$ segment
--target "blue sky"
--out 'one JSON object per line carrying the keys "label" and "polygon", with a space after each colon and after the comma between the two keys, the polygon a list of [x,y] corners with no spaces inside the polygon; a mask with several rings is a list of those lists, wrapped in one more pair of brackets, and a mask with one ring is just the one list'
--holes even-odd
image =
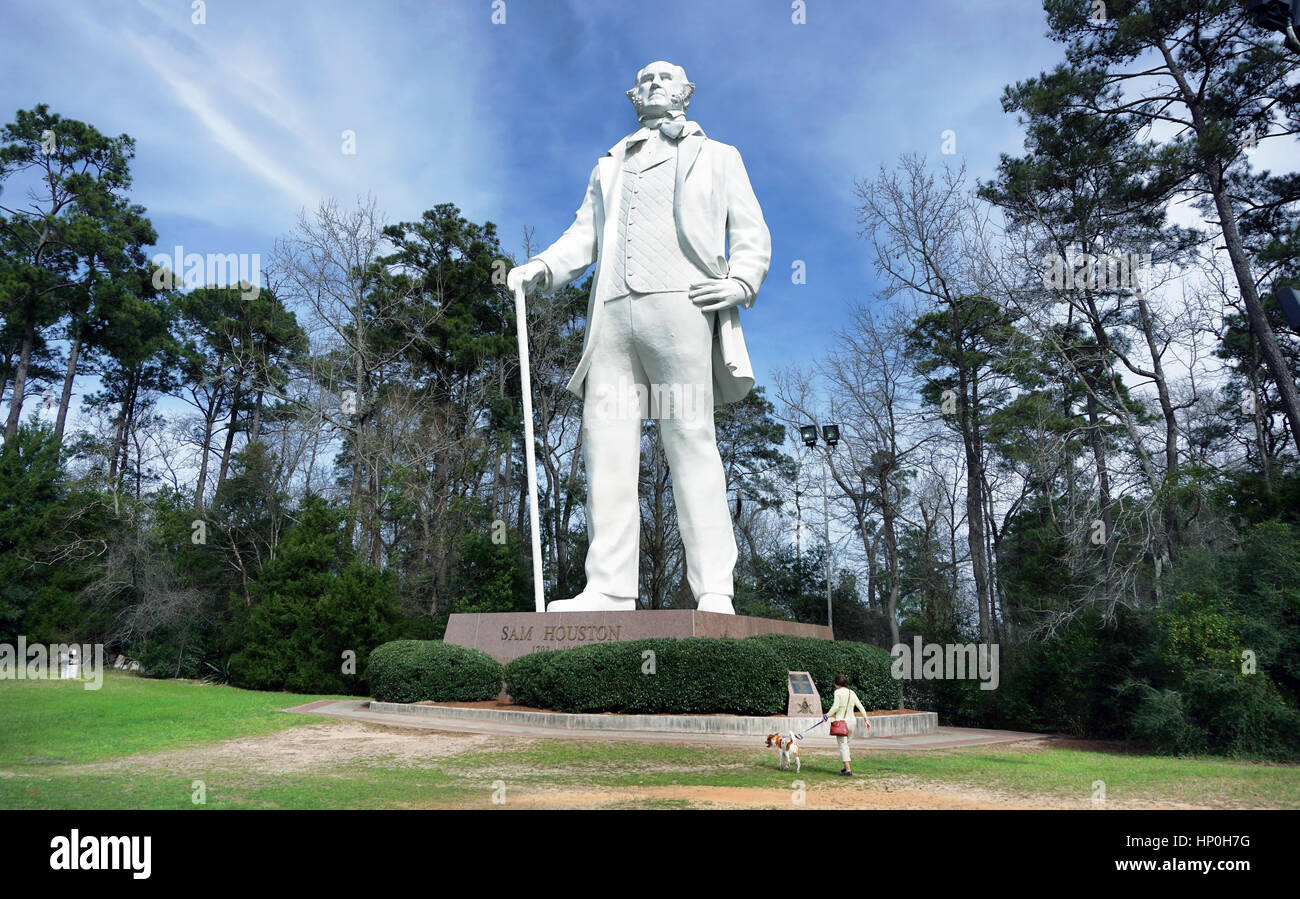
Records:
{"label": "blue sky", "polygon": [[[271,254],[275,238],[289,231],[300,211],[331,195],[346,204],[372,193],[390,221],[411,220],[440,202],[456,203],[470,220],[496,222],[505,251],[522,256],[522,229],[532,226],[542,247],[568,227],[595,159],[636,124],[624,92],[641,66],[660,57],[682,65],[697,87],[690,114],[710,136],[739,147],[773,235],[772,269],[755,309],[745,314],[746,336],[760,384],[770,384],[771,369],[820,354],[851,307],[876,291],[868,245],[859,237],[852,183],[912,151],[966,163],[973,174],[986,178],[1001,152],[1020,152],[1020,130],[998,105],[1003,86],[1056,64],[1061,49],[1046,38],[1043,13],[1035,0],[867,0],[806,0],[806,25],[793,24],[790,2],[603,2],[504,0],[505,24],[494,24],[492,0],[355,3],[208,0],[199,25],[189,0],[5,0],[0,45],[0,116],[47,102],[55,112],[137,140],[132,199],[148,208],[163,253],[180,244],[189,252]],[[956,132],[956,157],[940,156],[943,131]],[[807,284],[791,284],[792,261],[806,263]],[[342,153],[344,130],[356,134],[356,155]]]}

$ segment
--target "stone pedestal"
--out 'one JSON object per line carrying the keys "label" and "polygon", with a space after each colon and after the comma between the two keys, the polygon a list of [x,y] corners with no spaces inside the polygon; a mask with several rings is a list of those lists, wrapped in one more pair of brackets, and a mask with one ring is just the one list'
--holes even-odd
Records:
{"label": "stone pedestal", "polygon": [[742,638],[764,633],[777,633],[831,640],[834,636],[830,627],[759,618],[682,609],[605,612],[451,614],[443,642],[481,650],[504,663],[520,656],[539,651],[569,648],[592,643],[657,638],[713,637]]}

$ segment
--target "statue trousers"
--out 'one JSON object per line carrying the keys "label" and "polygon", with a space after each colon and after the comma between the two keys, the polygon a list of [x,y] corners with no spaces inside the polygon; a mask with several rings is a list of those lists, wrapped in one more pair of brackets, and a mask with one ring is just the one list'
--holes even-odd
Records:
{"label": "statue trousers", "polygon": [[582,444],[588,485],[587,518],[589,546],[585,564],[587,589],[621,597],[637,597],[640,511],[638,489],[643,418],[656,418],[671,477],[672,489],[686,559],[688,584],[696,597],[707,592],[733,596],[733,573],[737,552],[714,424],[712,364],[712,331],[717,313],[701,311],[684,291],[640,294],[633,292],[604,301],[602,327],[585,382]]}

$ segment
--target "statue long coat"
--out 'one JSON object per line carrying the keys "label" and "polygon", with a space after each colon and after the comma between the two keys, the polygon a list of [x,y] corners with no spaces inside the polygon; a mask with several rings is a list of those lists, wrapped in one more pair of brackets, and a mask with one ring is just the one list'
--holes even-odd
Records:
{"label": "statue long coat", "polygon": [[[745,282],[755,298],[771,263],[770,235],[737,148],[708,138],[697,127],[679,140],[674,201],[674,216],[682,248],[706,278],[733,277]],[[550,272],[544,290],[553,290],[579,277],[594,262],[597,267],[588,306],[583,355],[566,389],[582,397],[595,341],[599,339],[603,301],[613,295],[611,267],[605,266],[604,247],[616,247],[618,218],[617,212],[629,135],[617,143],[593,167],[585,196],[572,224],[551,246],[533,258],[545,262]],[[739,401],[749,392],[755,382],[740,323],[739,309],[732,307],[718,313],[714,334],[712,367],[715,405]]]}

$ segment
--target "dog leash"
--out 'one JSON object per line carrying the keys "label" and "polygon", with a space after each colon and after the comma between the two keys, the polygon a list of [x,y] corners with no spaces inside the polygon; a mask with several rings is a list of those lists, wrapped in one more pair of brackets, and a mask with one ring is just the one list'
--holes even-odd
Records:
{"label": "dog leash", "polygon": [[[824,716],[823,719],[816,724],[809,728],[807,732],[809,732],[816,727],[819,726],[827,720],[827,716]],[[806,733],[801,732],[795,735],[797,739],[803,740]]]}

